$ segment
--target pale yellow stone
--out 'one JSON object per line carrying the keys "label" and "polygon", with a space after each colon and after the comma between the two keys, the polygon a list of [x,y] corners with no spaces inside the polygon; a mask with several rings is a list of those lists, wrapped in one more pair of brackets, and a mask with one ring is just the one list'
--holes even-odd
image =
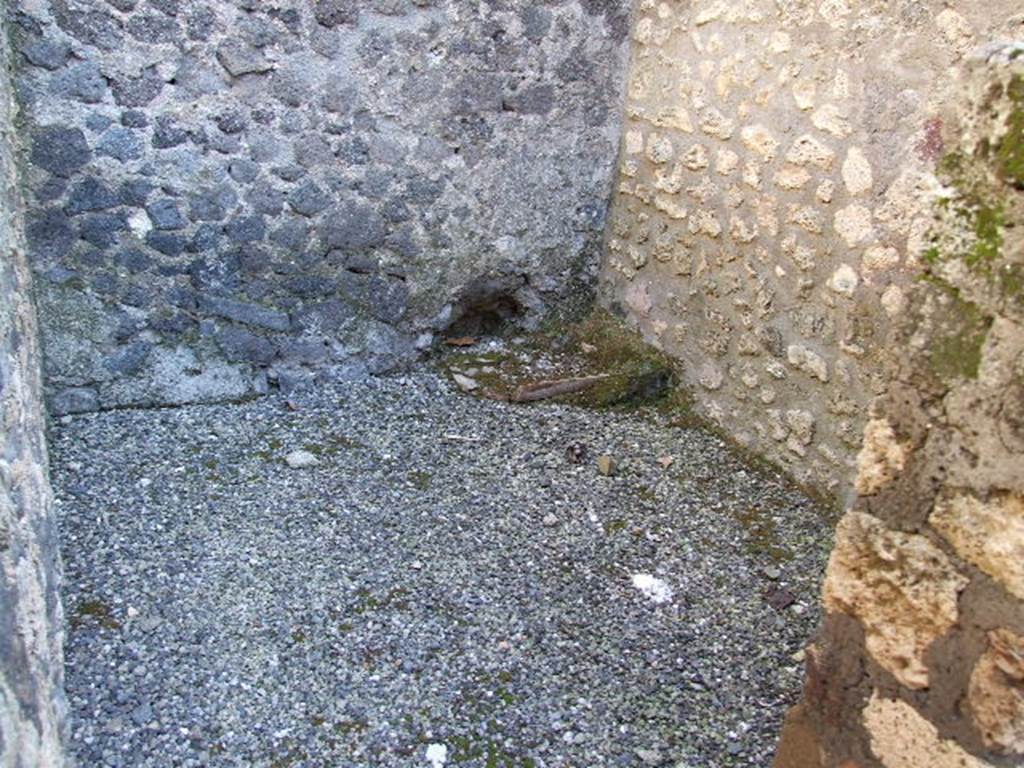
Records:
{"label": "pale yellow stone", "polygon": [[835,293],[848,297],[852,297],[856,291],[859,283],[859,277],[857,273],[853,268],[846,264],[842,264],[835,271],[828,282],[828,287]]}
{"label": "pale yellow stone", "polygon": [[779,143],[767,128],[761,125],[744,126],[741,132],[741,141],[746,147],[760,156],[764,161],[769,162],[773,159],[778,148]]}
{"label": "pale yellow stone", "polygon": [[848,137],[853,131],[845,111],[837,105],[827,103],[815,111],[812,115],[811,120],[813,125],[820,130],[827,132],[839,138]]}
{"label": "pale yellow stone", "polygon": [[695,144],[682,156],[682,161],[686,167],[693,171],[703,170],[709,166],[710,162],[709,156],[706,148],[701,144]]}
{"label": "pale yellow stone", "polygon": [[874,274],[892,269],[898,265],[900,260],[900,253],[896,248],[889,246],[873,246],[865,251],[862,258],[862,269],[869,276]]}
{"label": "pale yellow stone", "polygon": [[774,197],[768,196],[761,196],[753,201],[757,220],[761,232],[770,237],[777,237],[780,229],[780,225],[777,208],[777,202]]}
{"label": "pale yellow stone", "polygon": [[675,220],[681,220],[686,218],[688,214],[687,208],[668,196],[663,194],[659,194],[654,196],[654,204],[655,208]]}
{"label": "pale yellow stone", "polygon": [[655,170],[654,177],[654,188],[668,194],[677,194],[682,188],[685,177],[685,170],[682,164],[677,162],[673,164],[671,170],[662,167]]}
{"label": "pale yellow stone", "polygon": [[1024,497],[1014,494],[994,495],[986,501],[971,494],[964,493],[940,499],[936,504],[930,518],[930,523],[953,547],[960,556],[991,577],[1017,598],[1024,599]]}
{"label": "pale yellow stone", "polygon": [[760,167],[754,161],[748,161],[744,166],[742,177],[745,184],[751,188],[758,191],[762,189],[762,183]]}
{"label": "pale yellow stone", "polygon": [[823,180],[816,190],[816,198],[821,202],[827,204],[831,203],[834,197],[835,187],[835,183],[830,180]]}
{"label": "pale yellow stone", "polygon": [[692,120],[688,111],[681,104],[676,106],[663,109],[651,121],[655,126],[677,130],[686,133],[693,133],[694,131]]}
{"label": "pale yellow stone", "polygon": [[968,693],[968,701],[972,719],[986,746],[992,751],[1005,755],[1024,755],[1024,637],[1005,629],[989,632],[989,647],[975,666],[971,676]]}
{"label": "pale yellow stone", "polygon": [[790,345],[787,350],[787,358],[790,364],[824,383],[829,381],[828,363],[818,354],[806,347],[798,345]]}
{"label": "pale yellow stone", "polygon": [[659,164],[663,164],[671,160],[674,154],[673,144],[669,138],[658,134],[653,133],[649,135],[647,142],[646,156],[652,163]]}
{"label": "pale yellow stone", "polygon": [[725,141],[731,138],[735,130],[735,122],[728,118],[715,108],[708,107],[702,110],[699,117],[701,130],[706,134]]}
{"label": "pale yellow stone", "polygon": [[644,250],[633,245],[628,246],[628,252],[631,264],[634,270],[641,270],[647,263],[647,252]]}
{"label": "pale yellow stone", "polygon": [[784,189],[791,190],[803,188],[810,180],[811,176],[804,168],[792,166],[785,166],[775,174],[775,184]]}
{"label": "pale yellow stone", "polygon": [[835,28],[844,28],[846,24],[845,18],[850,14],[851,10],[847,0],[823,0],[818,7],[818,12],[829,25]]}
{"label": "pale yellow stone", "polygon": [[850,247],[854,247],[870,239],[874,233],[871,210],[859,204],[853,204],[836,212],[834,221],[834,225],[837,232]]}
{"label": "pale yellow stone", "polygon": [[785,380],[788,375],[784,366],[782,363],[776,360],[770,360],[765,365],[765,371],[773,378],[777,380]]}
{"label": "pale yellow stone", "polygon": [[739,217],[733,216],[730,221],[730,237],[735,241],[742,244],[747,244],[758,238],[758,229],[756,224],[749,223]]}
{"label": "pale yellow stone", "polygon": [[717,218],[713,212],[705,209],[700,209],[690,218],[690,231],[694,234],[705,234],[712,238],[716,238],[720,236],[722,232],[722,227]]}
{"label": "pale yellow stone", "polygon": [[776,54],[780,54],[789,52],[792,46],[791,42],[791,38],[789,34],[783,31],[775,31],[772,35],[769,46],[771,51]]}
{"label": "pale yellow stone", "polygon": [[861,149],[857,147],[850,147],[842,167],[842,174],[845,185],[850,195],[855,196],[869,192],[873,185],[873,172],[869,161]]}
{"label": "pale yellow stone", "polygon": [[728,101],[733,90],[737,83],[737,78],[734,70],[730,69],[723,69],[715,79],[715,92],[722,101]]}
{"label": "pale yellow stone", "polygon": [[890,318],[898,317],[905,310],[907,302],[904,291],[898,285],[891,285],[883,293],[881,300],[882,308]]}
{"label": "pale yellow stone", "polygon": [[838,70],[833,80],[832,94],[837,99],[844,100],[850,98],[850,78],[848,74],[845,70]]}
{"label": "pale yellow stone", "polygon": [[865,632],[865,645],[872,657],[904,686],[914,689],[928,688],[929,672],[924,659],[929,647],[955,624],[958,616],[957,597],[968,582],[942,550],[924,536],[891,530],[874,516],[849,511],[837,526],[836,543],[827,568],[824,590],[824,603],[827,611],[847,614],[859,620]]}
{"label": "pale yellow stone", "polygon": [[801,271],[808,272],[812,270],[816,267],[816,263],[814,250],[807,246],[802,245],[795,245],[793,249],[787,253]]}
{"label": "pale yellow stone", "polygon": [[646,17],[641,19],[634,25],[633,38],[639,45],[645,45],[650,42],[654,25],[653,19]]}
{"label": "pale yellow stone", "polygon": [[858,493],[865,496],[873,495],[893,481],[902,472],[910,449],[907,445],[898,441],[891,425],[886,419],[873,419],[868,421],[864,428],[862,445],[857,460],[857,476],[855,482],[855,487]]}
{"label": "pale yellow stone", "polygon": [[975,45],[975,33],[967,19],[956,11],[950,8],[946,8],[935,17],[936,24],[948,44],[961,56],[969,52]]}
{"label": "pale yellow stone", "polygon": [[821,234],[823,230],[822,217],[820,211],[813,206],[807,205],[803,206],[797,205],[791,205],[788,210],[788,221],[797,225],[808,232],[815,234]]}
{"label": "pale yellow stone", "polygon": [[714,364],[707,362],[701,368],[698,377],[698,382],[706,389],[712,391],[720,389],[724,382],[724,375]]}
{"label": "pale yellow stone", "polygon": [[647,96],[650,89],[653,77],[652,73],[649,68],[637,66],[634,70],[629,80],[628,89],[628,95],[630,99],[636,102],[644,100]]}
{"label": "pale yellow stone", "polygon": [[644,146],[644,139],[643,132],[637,129],[633,129],[626,132],[625,137],[625,148],[627,154],[639,154],[643,152]]}
{"label": "pale yellow stone", "polygon": [[817,88],[813,80],[804,78],[796,80],[792,87],[792,91],[794,99],[799,109],[806,111],[814,109]]}
{"label": "pale yellow stone", "polygon": [[801,446],[808,446],[813,442],[816,422],[814,415],[808,411],[796,409],[787,411],[785,415],[786,424],[791,432],[790,436],[794,438]]}
{"label": "pale yellow stone", "polygon": [[872,751],[885,768],[991,768],[991,764],[972,756],[954,742],[940,738],[936,727],[904,701],[887,699],[876,690],[863,712],[863,722],[869,734]]}
{"label": "pale yellow stone", "polygon": [[741,334],[737,340],[737,353],[741,355],[752,356],[761,354],[761,345],[756,336],[751,331],[746,331]]}
{"label": "pale yellow stone", "polygon": [[705,0],[696,4],[695,13],[693,17],[693,22],[695,26],[699,27],[716,20],[722,17],[728,9],[728,2],[725,0]]}
{"label": "pale yellow stone", "polygon": [[803,135],[796,140],[787,153],[786,160],[795,165],[811,165],[822,170],[829,170],[833,165],[835,158],[835,152],[812,136],[808,135]]}
{"label": "pale yellow stone", "polygon": [[739,156],[731,150],[727,149],[721,149],[717,152],[716,159],[716,172],[726,176],[732,174],[738,166],[739,162]]}
{"label": "pale yellow stone", "polygon": [[650,284],[644,281],[637,280],[630,284],[626,290],[624,296],[626,304],[641,317],[648,317],[653,307],[653,300],[650,293]]}

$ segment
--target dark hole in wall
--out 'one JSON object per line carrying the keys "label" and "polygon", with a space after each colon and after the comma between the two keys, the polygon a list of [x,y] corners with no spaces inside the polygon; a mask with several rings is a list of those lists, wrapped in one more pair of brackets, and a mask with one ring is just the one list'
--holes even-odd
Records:
{"label": "dark hole in wall", "polygon": [[465,286],[459,295],[459,299],[452,308],[452,320],[444,332],[450,336],[498,336],[510,326],[519,324],[527,311],[520,298],[529,281],[521,274],[491,274],[480,276]]}
{"label": "dark hole in wall", "polygon": [[505,294],[497,294],[462,303],[455,308],[453,314],[456,318],[447,329],[448,336],[492,336],[501,334],[510,324],[514,324],[523,315],[523,308],[513,296]]}

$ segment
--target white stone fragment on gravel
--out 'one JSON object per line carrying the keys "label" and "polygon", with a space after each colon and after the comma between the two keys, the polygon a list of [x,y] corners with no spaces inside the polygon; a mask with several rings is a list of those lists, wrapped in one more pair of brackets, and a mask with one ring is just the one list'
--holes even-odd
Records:
{"label": "white stone fragment on gravel", "polygon": [[646,597],[652,601],[659,604],[671,601],[673,594],[671,587],[664,581],[649,574],[634,574],[632,577],[632,584],[636,588]]}
{"label": "white stone fragment on gravel", "polygon": [[447,762],[448,750],[445,744],[434,743],[428,746],[426,752],[426,758],[433,768],[441,768]]}
{"label": "white stone fragment on gravel", "polygon": [[457,373],[453,373],[452,375],[455,382],[462,391],[469,392],[474,391],[479,386],[477,381],[467,376]]}
{"label": "white stone fragment on gravel", "polygon": [[311,453],[307,451],[294,451],[286,456],[285,460],[288,466],[293,469],[301,469],[313,467],[319,465],[319,460]]}

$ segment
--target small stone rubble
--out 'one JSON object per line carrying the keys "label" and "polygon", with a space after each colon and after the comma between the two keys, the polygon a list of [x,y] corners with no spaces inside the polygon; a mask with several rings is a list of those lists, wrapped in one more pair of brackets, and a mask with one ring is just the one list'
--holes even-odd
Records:
{"label": "small stone rubble", "polygon": [[[798,654],[817,621],[817,597],[831,526],[820,509],[779,477],[750,469],[711,434],[679,427],[658,412],[579,409],[557,404],[514,405],[466,396],[432,373],[320,389],[295,405],[274,396],[243,404],[109,412],[68,417],[53,430],[53,457],[66,568],[68,692],[74,716],[72,750],[82,766],[648,766],[763,766],[769,763],[783,713],[796,700],[803,677]],[[783,587],[795,597],[793,606],[777,611],[766,598]],[[298,451],[318,460],[298,471],[286,464]],[[602,475],[597,457],[614,457],[616,474]]]}

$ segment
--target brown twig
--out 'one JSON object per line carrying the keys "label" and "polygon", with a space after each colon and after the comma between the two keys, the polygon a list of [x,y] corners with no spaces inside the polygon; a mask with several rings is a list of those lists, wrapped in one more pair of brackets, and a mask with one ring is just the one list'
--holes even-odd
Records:
{"label": "brown twig", "polygon": [[518,403],[532,402],[578,392],[586,390],[607,379],[609,375],[600,375],[587,377],[550,381],[544,381],[520,386],[512,396],[510,401]]}

